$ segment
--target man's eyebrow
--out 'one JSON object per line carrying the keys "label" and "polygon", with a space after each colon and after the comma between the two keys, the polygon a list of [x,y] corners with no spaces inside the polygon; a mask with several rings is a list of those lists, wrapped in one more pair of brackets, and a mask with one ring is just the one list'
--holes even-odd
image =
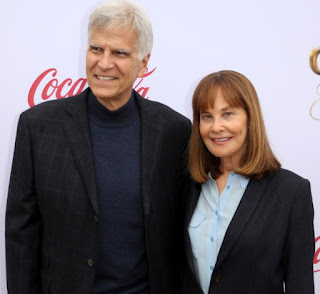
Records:
{"label": "man's eyebrow", "polygon": [[100,46],[94,43],[90,43],[89,46],[90,47],[100,47]]}

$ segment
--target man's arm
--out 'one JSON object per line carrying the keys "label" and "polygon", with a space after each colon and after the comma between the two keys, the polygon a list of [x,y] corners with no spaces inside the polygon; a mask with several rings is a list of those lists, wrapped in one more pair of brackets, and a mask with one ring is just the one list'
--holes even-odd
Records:
{"label": "man's arm", "polygon": [[6,225],[6,256],[8,294],[36,294],[40,293],[40,288],[41,238],[42,228],[41,217],[36,198],[33,153],[30,131],[27,120],[22,113],[19,120],[13,161],[8,195],[5,227]]}

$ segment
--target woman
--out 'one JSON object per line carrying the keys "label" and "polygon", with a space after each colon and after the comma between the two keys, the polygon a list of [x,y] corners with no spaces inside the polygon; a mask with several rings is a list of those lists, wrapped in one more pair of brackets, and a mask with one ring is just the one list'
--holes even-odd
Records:
{"label": "woman", "polygon": [[221,71],[207,76],[198,84],[193,97],[193,126],[189,149],[189,170],[194,181],[187,197],[185,224],[185,258],[183,268],[183,294],[211,293],[236,294],[273,294],[284,293],[309,294],[314,293],[313,276],[314,237],[313,222],[313,206],[309,182],[294,173],[283,169],[272,151],[268,142],[257,94],[251,82],[245,76],[233,71]]}

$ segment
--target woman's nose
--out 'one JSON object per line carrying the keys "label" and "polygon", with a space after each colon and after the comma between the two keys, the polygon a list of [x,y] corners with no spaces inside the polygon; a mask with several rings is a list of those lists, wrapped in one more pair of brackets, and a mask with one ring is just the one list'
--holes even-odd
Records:
{"label": "woman's nose", "polygon": [[224,128],[223,124],[220,119],[214,119],[212,122],[211,127],[211,131],[217,133],[224,130]]}

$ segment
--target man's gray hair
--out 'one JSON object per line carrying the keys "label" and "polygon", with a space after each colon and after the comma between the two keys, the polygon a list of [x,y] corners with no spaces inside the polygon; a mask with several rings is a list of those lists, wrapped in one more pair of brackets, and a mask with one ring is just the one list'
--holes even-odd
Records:
{"label": "man's gray hair", "polygon": [[129,0],[109,0],[100,4],[90,15],[88,27],[88,37],[90,42],[93,31],[100,28],[108,30],[109,29],[121,29],[132,26],[132,29],[137,33],[137,43],[136,45],[140,61],[149,54],[151,54],[153,43],[153,35],[151,22],[145,11],[138,5],[134,2]]}

